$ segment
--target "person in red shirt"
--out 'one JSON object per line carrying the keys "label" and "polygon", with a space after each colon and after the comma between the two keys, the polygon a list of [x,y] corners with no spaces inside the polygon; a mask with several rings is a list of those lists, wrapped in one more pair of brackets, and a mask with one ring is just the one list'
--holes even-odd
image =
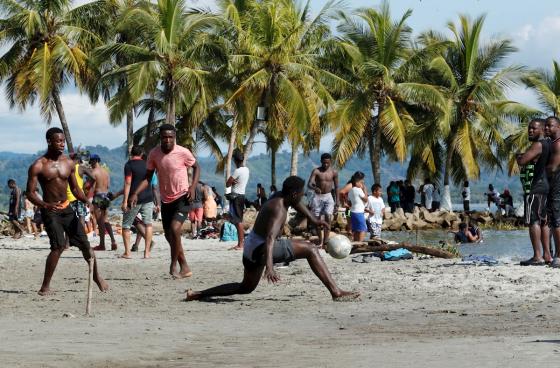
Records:
{"label": "person in red shirt", "polygon": [[[181,241],[181,234],[182,226],[192,208],[192,201],[195,196],[195,190],[199,180],[200,170],[195,158],[191,151],[176,144],[176,132],[175,127],[169,124],[164,124],[159,128],[160,146],[152,149],[148,156],[147,164],[146,177],[131,195],[128,201],[131,207],[137,206],[138,194],[147,189],[156,169],[159,184],[161,199],[161,209],[162,223],[166,239],[169,243],[171,252],[170,274],[175,278],[183,278],[193,276],[187,263]],[[192,183],[188,180],[188,168],[193,170]],[[176,272],[176,263],[179,263],[180,271]]]}

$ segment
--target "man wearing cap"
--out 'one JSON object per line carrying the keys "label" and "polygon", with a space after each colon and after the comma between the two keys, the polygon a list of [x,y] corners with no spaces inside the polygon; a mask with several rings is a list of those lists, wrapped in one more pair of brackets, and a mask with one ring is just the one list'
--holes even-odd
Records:
{"label": "man wearing cap", "polygon": [[[159,129],[160,145],[149,152],[146,168],[146,177],[138,186],[130,196],[128,200],[131,207],[135,207],[138,202],[138,195],[147,189],[156,169],[159,184],[161,199],[161,209],[162,223],[166,239],[169,243],[171,252],[170,274],[175,278],[183,278],[193,276],[186,259],[181,241],[181,234],[182,226],[192,207],[192,201],[195,196],[195,191],[200,175],[200,170],[195,158],[191,151],[176,144],[176,132],[175,127],[169,124],[164,124]],[[188,180],[188,168],[193,169],[192,182]],[[177,262],[180,268],[179,273],[175,272]]]}
{"label": "man wearing cap", "polygon": [[233,153],[232,159],[237,167],[225,183],[227,188],[231,187],[231,193],[228,194],[228,199],[230,202],[229,210],[230,220],[228,220],[236,226],[238,235],[238,244],[230,249],[237,250],[242,250],[244,245],[244,231],[243,216],[245,205],[245,192],[249,177],[249,168],[243,165],[244,157],[243,153],[236,149]]}

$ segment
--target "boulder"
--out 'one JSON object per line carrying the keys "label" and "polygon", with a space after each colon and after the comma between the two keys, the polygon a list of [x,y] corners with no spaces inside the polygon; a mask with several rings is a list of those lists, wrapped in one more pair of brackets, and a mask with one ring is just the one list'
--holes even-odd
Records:
{"label": "boulder", "polygon": [[395,216],[399,218],[405,218],[405,214],[403,209],[401,208],[397,208],[394,214],[394,216]]}
{"label": "boulder", "polygon": [[392,213],[391,212],[386,210],[385,212],[384,210],[384,220],[389,220],[393,218],[394,217]]}

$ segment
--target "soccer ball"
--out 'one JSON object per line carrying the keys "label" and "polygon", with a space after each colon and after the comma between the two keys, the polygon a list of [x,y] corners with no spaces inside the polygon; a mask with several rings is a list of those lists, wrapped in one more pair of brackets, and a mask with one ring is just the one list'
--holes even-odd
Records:
{"label": "soccer ball", "polygon": [[352,249],[352,245],[350,240],[344,235],[336,234],[338,235],[331,236],[327,242],[327,253],[333,257],[333,258],[340,259],[346,258],[350,253]]}

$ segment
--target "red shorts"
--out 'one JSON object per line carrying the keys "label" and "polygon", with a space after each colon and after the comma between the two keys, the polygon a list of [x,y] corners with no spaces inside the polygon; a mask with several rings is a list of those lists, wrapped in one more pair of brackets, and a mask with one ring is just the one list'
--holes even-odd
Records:
{"label": "red shorts", "polygon": [[202,221],[203,217],[203,208],[194,208],[196,209],[192,209],[189,213],[189,220],[192,221]]}

